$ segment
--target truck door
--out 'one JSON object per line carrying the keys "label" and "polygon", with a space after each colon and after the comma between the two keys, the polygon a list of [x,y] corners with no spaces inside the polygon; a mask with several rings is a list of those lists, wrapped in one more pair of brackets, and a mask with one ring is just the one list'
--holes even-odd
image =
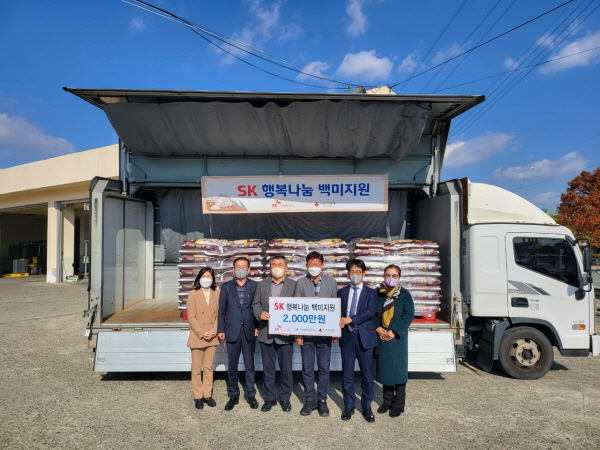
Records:
{"label": "truck door", "polygon": [[91,244],[90,299],[90,307],[95,306],[95,324],[99,325],[106,318],[118,311],[126,308],[132,304],[147,298],[152,298],[153,292],[152,286],[153,212],[152,205],[145,201],[125,196],[111,188],[115,181],[100,179],[92,182],[91,197],[90,232]]}
{"label": "truck door", "polygon": [[508,305],[509,317],[516,321],[535,323],[547,326],[554,330],[564,349],[589,349],[589,305],[585,298],[579,301],[576,296],[579,284],[579,263],[572,243],[562,235],[523,233],[506,233],[508,289]]}

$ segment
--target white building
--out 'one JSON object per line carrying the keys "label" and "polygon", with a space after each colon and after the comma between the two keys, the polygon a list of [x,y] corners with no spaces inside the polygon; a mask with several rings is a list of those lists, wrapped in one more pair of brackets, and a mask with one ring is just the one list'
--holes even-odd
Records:
{"label": "white building", "polygon": [[118,144],[75,153],[0,170],[0,274],[13,273],[13,260],[26,257],[31,266],[37,258],[38,269],[30,267],[30,272],[38,271],[46,276],[46,281],[51,283],[64,281],[67,276],[84,273],[86,269],[85,256],[89,241],[89,184],[95,176],[118,179],[119,169]]}

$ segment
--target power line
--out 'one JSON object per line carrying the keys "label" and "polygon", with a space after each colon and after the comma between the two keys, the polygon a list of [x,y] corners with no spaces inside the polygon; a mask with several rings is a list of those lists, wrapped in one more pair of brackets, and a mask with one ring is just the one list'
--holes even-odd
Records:
{"label": "power line", "polygon": [[550,13],[574,1],[575,0],[568,0],[568,1],[529,20],[505,32],[500,34],[489,40],[477,45],[470,49],[457,55],[452,57],[447,60],[428,69],[416,75],[412,76],[407,79],[394,84],[389,87],[392,88],[406,82],[418,77],[448,62],[467,54],[504,36]]}
{"label": "power line", "polygon": [[[551,181],[570,175],[577,173],[580,173],[587,169],[599,166],[600,162],[599,162],[586,167],[580,170],[578,170],[567,173],[548,179],[538,182],[523,186],[523,188],[525,188],[533,186]],[[510,189],[510,191],[516,191],[520,189],[518,188],[516,189]]]}
{"label": "power line", "polygon": [[[468,114],[460,120],[458,127],[453,130],[453,134],[457,136],[471,126],[493,107],[499,101],[495,99],[495,102],[489,102],[482,110]],[[511,80],[512,73],[505,78],[490,94],[487,94],[489,99],[497,90],[501,89],[500,93],[506,93],[507,89],[511,89],[530,73],[529,71],[519,79],[519,75],[515,75]],[[560,17],[555,20],[542,34],[537,40],[531,43],[525,51],[513,62],[509,68],[516,64],[516,61],[521,60],[526,53],[546,34],[546,38],[542,44],[559,29],[572,13],[569,13],[551,32],[547,32]],[[531,57],[534,60],[543,54],[543,49],[539,47],[538,57],[534,56],[537,51],[533,51],[522,61],[525,61]],[[566,27],[553,37],[553,41],[557,39],[564,31]],[[490,88],[496,84],[498,80],[490,85]],[[570,23],[574,23],[575,18]]]}
{"label": "power line", "polygon": [[411,74],[410,78],[409,78],[403,82],[404,84],[401,89],[405,88],[407,83],[412,79],[414,74],[419,68],[441,38],[448,28],[452,23],[462,9],[466,3],[467,0],[464,0],[449,21],[438,35],[434,42],[431,45],[424,56],[419,62],[417,66],[413,70]]}
{"label": "power line", "polygon": [[[516,0],[513,1],[498,18],[492,25],[478,41],[476,45],[480,44],[482,40],[486,37],[497,24],[512,7],[516,2]],[[439,89],[448,79],[466,60],[472,53],[468,53],[463,59],[461,59],[458,63],[446,77],[439,84],[436,89]],[[500,3],[503,0],[499,0],[482,21],[480,24],[481,25]],[[470,35],[461,46],[465,44],[470,37]],[[473,31],[476,31],[479,26],[479,24],[477,28]]]}
{"label": "power line", "polygon": [[[567,13],[572,5],[568,6],[570,7],[565,8],[557,18],[542,32],[541,36],[530,44],[508,68],[509,70],[519,61],[525,62],[533,53],[533,51],[526,59],[524,56],[535,44],[541,37],[548,33],[551,28],[563,15],[567,14],[567,19],[572,13]],[[457,119],[457,127],[452,128],[452,135],[456,136],[470,123],[473,117],[477,116],[479,112],[471,110]],[[509,74],[500,84],[489,93],[487,92],[494,87],[500,80],[499,78],[491,84],[483,93],[489,100],[495,92],[505,83],[511,78]],[[564,22],[565,18],[553,31]]]}
{"label": "power line", "polygon": [[[501,90],[499,98],[495,98],[493,102],[489,103],[488,105],[478,112],[476,116],[469,120],[466,124],[462,123],[458,128],[453,131],[454,134],[463,133],[500,101],[506,95],[528,75],[536,65],[532,65],[527,72],[520,77],[518,76]],[[563,37],[558,44],[554,45],[554,41],[572,24],[576,21],[581,14],[593,4],[593,2],[585,8],[561,31],[557,34],[549,45],[556,48],[582,24],[584,23],[586,19],[600,7],[600,5],[596,6],[587,16]],[[535,59],[543,58],[550,54],[553,50],[551,49],[544,55],[542,50]],[[503,81],[492,93],[499,89],[504,83]],[[555,30],[559,27],[557,26]]]}
{"label": "power line", "polygon": [[[206,41],[217,48],[244,63],[263,72],[287,81],[307,86],[323,89],[327,89],[332,87],[314,85],[288,78],[262,68],[245,60],[232,52],[227,50],[202,34],[202,32],[236,49],[267,62],[302,75],[319,79],[345,86],[342,88],[333,88],[336,89],[346,89],[351,86],[358,86],[353,83],[348,83],[308,72],[283,59],[271,55],[242,42],[227,37],[191,22],[175,14],[141,0],[133,0],[137,3],[140,3],[153,11],[142,8],[141,9],[152,12],[164,18],[168,18],[185,26]],[[128,4],[132,4],[125,0],[120,0]]]}
{"label": "power line", "polygon": [[[569,12],[563,20],[550,31],[549,31],[554,24],[560,17],[556,19],[551,25],[547,27],[537,40],[531,43],[511,65],[509,68],[516,64],[516,61],[523,60],[523,62],[531,58],[532,62],[540,57],[544,51],[541,46],[550,36],[554,36],[551,42],[546,45],[551,45],[559,37],[570,24],[574,22],[577,18],[587,7],[574,18],[557,34],[554,34],[569,18],[582,5],[578,5],[573,13]],[[497,104],[498,99],[494,98],[494,102],[490,101],[480,111],[470,111],[463,117],[458,120],[459,125],[452,130],[452,135],[457,136],[470,127],[493,107]],[[530,73],[531,69],[519,79],[519,75],[512,72],[489,93],[485,92],[486,96],[489,98],[500,89],[501,98],[507,93],[507,89],[510,90]],[[531,48],[535,46],[544,35],[546,35],[546,39],[538,45],[538,48],[532,51],[525,59],[524,56]],[[499,80],[497,80],[487,89],[491,89]],[[514,73],[515,77],[511,78]]]}
{"label": "power line", "polygon": [[591,51],[600,49],[600,46],[599,46],[571,54],[558,57],[544,61],[534,64],[522,67],[512,70],[508,70],[501,73],[488,76],[466,82],[442,89],[437,90],[427,93],[427,95],[431,95],[436,93],[445,91],[466,85],[492,78],[498,77],[509,73],[526,70],[528,68],[535,67],[559,60],[574,56]]}

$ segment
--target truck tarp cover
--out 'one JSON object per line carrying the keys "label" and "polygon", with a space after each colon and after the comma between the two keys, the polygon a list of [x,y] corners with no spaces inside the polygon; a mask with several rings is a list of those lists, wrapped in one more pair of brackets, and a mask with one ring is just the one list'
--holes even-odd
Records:
{"label": "truck tarp cover", "polygon": [[310,157],[345,157],[364,158],[379,155],[389,155],[396,163],[401,160],[419,143],[430,112],[430,107],[411,102],[364,102],[319,100],[283,103],[267,102],[258,106],[248,102],[225,102],[219,101],[201,102],[139,103],[107,103],[102,106],[116,132],[131,152],[159,156],[208,154],[287,155]]}

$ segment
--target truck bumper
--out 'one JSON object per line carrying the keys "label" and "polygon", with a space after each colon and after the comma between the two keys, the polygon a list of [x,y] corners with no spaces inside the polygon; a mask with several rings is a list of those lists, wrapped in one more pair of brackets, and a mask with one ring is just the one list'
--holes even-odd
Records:
{"label": "truck bumper", "polygon": [[600,335],[596,334],[595,334],[591,336],[591,348],[592,356],[599,356],[600,354]]}

